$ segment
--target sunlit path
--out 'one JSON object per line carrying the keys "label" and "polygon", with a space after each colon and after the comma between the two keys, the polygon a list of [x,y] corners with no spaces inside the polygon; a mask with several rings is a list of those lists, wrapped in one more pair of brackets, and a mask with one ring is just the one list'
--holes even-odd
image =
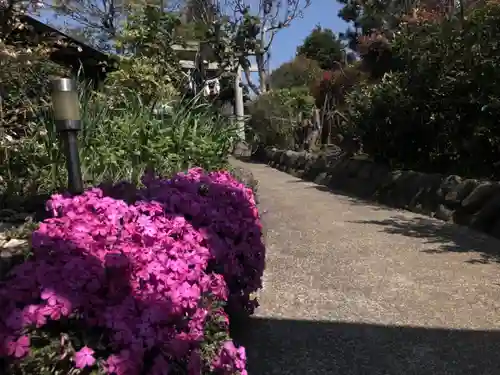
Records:
{"label": "sunlit path", "polygon": [[457,226],[451,225],[412,213],[384,208],[325,191],[323,187],[303,181],[264,165],[232,162],[251,170],[259,184],[260,207],[267,232],[267,266],[260,301],[261,305],[244,341],[248,344],[250,375],[271,374],[398,374],[497,374],[500,364],[500,264],[485,260],[482,255],[500,251],[500,241]]}

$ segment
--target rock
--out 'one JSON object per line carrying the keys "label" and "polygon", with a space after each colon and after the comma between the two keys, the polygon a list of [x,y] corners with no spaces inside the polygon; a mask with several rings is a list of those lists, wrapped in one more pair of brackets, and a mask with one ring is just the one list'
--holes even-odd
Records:
{"label": "rock", "polygon": [[366,162],[364,163],[362,163],[362,165],[359,171],[358,176],[359,178],[363,180],[367,180],[370,179],[372,171],[372,163]]}
{"label": "rock", "polygon": [[291,169],[287,172],[291,175],[298,178],[302,178],[303,176],[304,171],[303,170],[299,170]]}
{"label": "rock", "polygon": [[339,149],[333,146],[331,150],[324,150],[319,154],[308,152],[299,152],[279,150],[266,151],[267,161],[274,160],[280,169],[284,169],[293,174],[333,189],[350,193],[355,196],[370,198],[393,207],[403,208],[428,215],[444,221],[470,226],[485,232],[492,233],[500,238],[500,182],[478,181],[474,179],[465,179],[456,175],[426,174],[414,171],[392,170],[386,165],[367,158],[353,157],[349,158],[339,153]]}
{"label": "rock", "polygon": [[445,204],[451,207],[456,207],[460,206],[462,202],[480,183],[476,180],[472,179],[468,179],[460,182],[453,186],[446,192],[444,196],[444,200]]}
{"label": "rock", "polygon": [[401,170],[392,170],[394,171],[389,171],[380,182],[379,190],[387,191],[390,190],[393,186],[403,175],[403,171]]}
{"label": "rock", "polygon": [[454,211],[446,207],[445,205],[441,204],[437,207],[437,208],[436,212],[434,216],[436,218],[447,222],[452,221]]}
{"label": "rock", "polygon": [[358,174],[363,165],[363,162],[358,160],[352,159],[350,159],[346,168],[347,169],[347,173],[349,177],[357,177]]}
{"label": "rock", "polygon": [[284,153],[282,150],[277,150],[273,152],[272,161],[273,162],[277,165],[279,165],[281,161],[281,158]]}
{"label": "rock", "polygon": [[480,210],[471,216],[470,226],[474,228],[482,231],[489,232],[497,220],[500,219],[500,194],[496,195],[493,195],[484,205]]}
{"label": "rock", "polygon": [[343,158],[331,163],[328,168],[331,172],[333,174],[346,174],[349,164],[349,159],[345,158]]}
{"label": "rock", "polygon": [[265,155],[266,159],[265,162],[269,162],[272,161],[277,150],[276,148],[266,148],[265,151]]}
{"label": "rock", "polygon": [[26,240],[15,239],[11,239],[3,245],[3,249],[7,249],[11,250],[28,246],[28,241]]}
{"label": "rock", "polygon": [[387,167],[382,165],[378,165],[376,164],[372,166],[371,171],[371,177],[370,178],[372,182],[371,183],[375,186],[377,191],[382,187],[384,181],[387,181],[390,171],[391,170]]}
{"label": "rock", "polygon": [[388,201],[395,207],[408,209],[413,201],[413,199],[418,192],[418,188],[417,181],[419,178],[420,174],[413,171],[409,171],[405,170],[397,179],[392,186],[391,193],[388,197],[392,200]]}
{"label": "rock", "polygon": [[298,162],[300,155],[298,152],[291,151],[287,151],[285,155],[286,155],[286,159],[285,161],[287,169],[295,169],[298,164]]}
{"label": "rock", "polygon": [[236,144],[234,148],[233,155],[236,157],[241,157],[246,158],[251,156],[251,147],[245,142],[241,141]]}
{"label": "rock", "polygon": [[307,169],[306,170],[304,177],[309,180],[314,180],[319,173],[325,172],[326,167],[325,160],[321,158],[317,158],[313,159],[311,163]]}
{"label": "rock", "polygon": [[307,154],[306,152],[301,152],[297,153],[298,157],[297,158],[296,165],[295,169],[299,170],[303,170],[305,167],[307,159],[306,160]]}
{"label": "rock", "polygon": [[[451,207],[456,207],[457,205],[456,201],[451,193],[457,191],[457,187],[461,184],[462,180],[461,176],[453,175],[449,175],[444,178],[436,192],[437,197],[439,202]],[[458,201],[458,206],[460,203]],[[448,197],[448,200],[445,198]]]}
{"label": "rock", "polygon": [[410,211],[421,214],[425,215],[426,214],[430,216],[424,209],[422,204],[421,203],[417,203],[415,204],[411,204],[408,208]]}
{"label": "rock", "polygon": [[454,175],[451,175],[444,178],[437,192],[438,196],[444,199],[445,195],[456,188],[462,181],[462,178],[458,176]]}
{"label": "rock", "polygon": [[425,175],[421,173],[412,171],[407,171],[402,179],[397,183],[400,184],[401,195],[404,202],[405,207],[407,207],[413,203],[415,197],[419,192],[424,183]]}
{"label": "rock", "polygon": [[478,185],[461,203],[461,209],[471,213],[475,212],[481,208],[494,194],[500,192],[500,188],[498,183],[484,182]]}
{"label": "rock", "polygon": [[281,151],[283,152],[279,152],[279,157],[280,157],[278,162],[280,166],[282,166],[286,165],[287,155],[288,151]]}
{"label": "rock", "polygon": [[327,185],[328,183],[329,177],[326,172],[322,172],[314,179],[314,183],[321,185]]}
{"label": "rock", "polygon": [[304,171],[303,178],[307,180],[313,180],[316,175],[317,174],[315,170],[316,158],[314,157],[310,154],[307,155],[304,167]]}
{"label": "rock", "polygon": [[438,174],[432,174],[428,175],[423,175],[418,182],[420,189],[415,195],[410,205],[414,205],[420,213],[424,213],[428,215],[432,215],[436,212],[441,201],[438,196],[437,193],[442,181],[442,176]]}
{"label": "rock", "polygon": [[352,192],[356,196],[363,199],[368,199],[372,197],[375,192],[375,186],[369,181],[364,181],[357,178],[348,178],[343,181],[344,186],[346,191]]}

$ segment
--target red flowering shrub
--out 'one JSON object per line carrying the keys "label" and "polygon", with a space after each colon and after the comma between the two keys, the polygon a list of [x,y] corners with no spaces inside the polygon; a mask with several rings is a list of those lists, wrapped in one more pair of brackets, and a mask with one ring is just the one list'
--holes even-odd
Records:
{"label": "red flowering shrub", "polygon": [[316,106],[322,109],[325,105],[330,108],[341,110],[344,104],[345,95],[357,85],[366,78],[366,74],[362,70],[359,63],[354,64],[335,71],[325,71],[321,77],[312,88],[311,92],[315,99]]}
{"label": "red flowering shrub", "polygon": [[[53,196],[48,205],[54,217],[44,221],[32,236],[33,256],[21,265],[13,269],[9,278],[0,284],[0,353],[1,357],[18,358],[7,363],[12,374],[39,373],[42,368],[49,373],[104,373],[121,375],[144,374],[246,374],[244,349],[235,347],[228,335],[228,318],[223,308],[227,304],[230,311],[252,311],[256,303],[250,294],[260,288],[264,262],[264,251],[258,214],[251,190],[238,183],[226,172],[206,174],[198,168],[168,180],[153,178],[144,178],[145,188],[138,190],[125,184],[113,187],[109,193],[116,197],[105,196],[102,189],[94,189],[75,197]],[[115,196],[128,197],[128,203]]]}

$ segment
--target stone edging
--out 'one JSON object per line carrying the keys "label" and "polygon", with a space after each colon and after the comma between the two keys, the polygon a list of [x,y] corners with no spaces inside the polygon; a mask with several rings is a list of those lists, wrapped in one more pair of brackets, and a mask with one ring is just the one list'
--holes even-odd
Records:
{"label": "stone edging", "polygon": [[0,222],[0,280],[2,280],[13,266],[24,261],[26,255],[29,250],[29,241],[24,239],[12,238],[5,233],[12,230],[17,227],[13,224],[9,223]]}
{"label": "stone edging", "polygon": [[305,152],[299,152],[268,148],[262,156],[268,165],[309,181],[362,198],[378,202],[391,207],[405,209],[442,220],[470,227],[500,238],[500,182],[484,181],[463,178],[455,175],[428,174],[407,170],[392,170],[386,166],[362,158],[339,158],[317,155]]}

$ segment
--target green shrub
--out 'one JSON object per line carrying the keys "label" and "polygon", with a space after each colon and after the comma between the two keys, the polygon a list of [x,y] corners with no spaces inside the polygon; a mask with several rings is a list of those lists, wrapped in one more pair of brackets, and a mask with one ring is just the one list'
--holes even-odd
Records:
{"label": "green shrub", "polygon": [[270,76],[271,87],[274,89],[279,89],[295,87],[310,87],[321,75],[322,70],[319,66],[318,62],[307,58],[303,56],[298,56],[293,60],[283,64],[275,70],[274,70]]}
{"label": "green shrub", "polygon": [[[179,26],[178,15],[166,12],[154,5],[137,5],[130,8],[115,45],[124,53],[120,57],[119,69],[109,75],[105,87],[100,91],[94,91],[83,83],[80,92],[80,98],[83,130],[80,134],[80,156],[85,184],[92,185],[105,181],[131,180],[137,182],[145,169],[154,168],[159,174],[168,175],[193,166],[200,166],[207,170],[223,168],[237,132],[209,106],[196,99],[189,102],[181,100],[177,88],[182,82],[178,58],[171,47],[180,39],[176,31]],[[3,116],[0,141],[0,195],[12,201],[14,197],[48,193],[66,186],[66,171],[50,109],[49,85],[50,76],[70,73],[46,61],[47,49],[42,44],[24,60],[18,58],[0,59],[0,81],[9,95],[0,109]],[[171,115],[158,116],[153,109],[167,105],[171,107]],[[24,53],[21,47],[10,46],[9,51]],[[16,126],[5,126],[7,120]]]}
{"label": "green shrub", "polygon": [[[12,194],[20,195],[34,193],[38,190],[35,186],[37,181],[52,179],[54,175],[51,167],[57,150],[57,141],[40,124],[40,119],[50,111],[50,82],[51,76],[63,76],[67,74],[66,70],[48,60],[46,54],[36,51],[26,54],[24,48],[14,45],[4,46],[10,53],[10,58],[0,58],[0,65],[1,99],[0,106],[0,193],[8,196]],[[33,182],[27,180],[25,176],[33,176]]]}
{"label": "green shrub", "polygon": [[494,2],[472,10],[463,21],[457,19],[433,20],[420,20],[404,24],[392,44],[392,72],[386,74],[379,84],[362,86],[349,95],[348,100],[351,118],[363,137],[364,149],[369,153],[396,166],[422,170],[490,177],[499,174],[494,165],[499,161],[500,129],[497,123],[500,111],[500,6]]}
{"label": "green shrub", "polygon": [[127,100],[129,95],[135,96],[140,95],[142,101],[147,104],[159,99],[170,98],[178,93],[176,88],[180,87],[184,76],[181,72],[179,60],[172,47],[175,43],[181,43],[181,37],[176,34],[180,21],[177,14],[163,11],[158,4],[132,4],[127,15],[127,19],[118,37],[116,44],[124,53],[120,56],[119,69],[108,76],[107,91],[114,97]]}
{"label": "green shrub", "polygon": [[309,117],[314,107],[314,99],[309,93],[308,88],[304,87],[302,88],[297,88],[274,90],[262,95],[254,102],[250,105],[249,110],[251,117],[249,126],[255,137],[258,141],[271,146],[276,146],[284,148],[292,148],[295,144],[295,131],[300,124],[297,120],[300,113],[303,113],[305,117]]}
{"label": "green shrub", "polygon": [[[107,99],[106,94],[84,90],[81,95],[82,115],[82,130],[80,134],[80,155],[83,177],[87,185],[94,185],[104,181],[116,181],[124,179],[138,182],[140,177],[147,168],[153,168],[159,173],[167,176],[186,168],[197,166],[210,170],[224,167],[236,133],[223,118],[213,113],[209,106],[195,102],[189,103],[173,102],[172,114],[161,117],[153,113],[152,107],[142,103],[140,96],[134,98],[130,95],[125,105],[115,106],[114,98]],[[66,185],[66,173],[64,159],[59,150],[59,144],[51,117],[47,114],[26,128],[25,136],[17,139],[8,137],[11,141],[4,138],[0,144],[0,152],[4,157],[4,161],[0,166],[3,193],[9,196],[19,194],[23,195],[50,192]]]}
{"label": "green shrub", "polygon": [[338,35],[331,30],[320,26],[316,26],[297,49],[297,55],[301,55],[313,60],[317,61],[322,70],[334,70],[339,68],[344,60],[344,46]]}

